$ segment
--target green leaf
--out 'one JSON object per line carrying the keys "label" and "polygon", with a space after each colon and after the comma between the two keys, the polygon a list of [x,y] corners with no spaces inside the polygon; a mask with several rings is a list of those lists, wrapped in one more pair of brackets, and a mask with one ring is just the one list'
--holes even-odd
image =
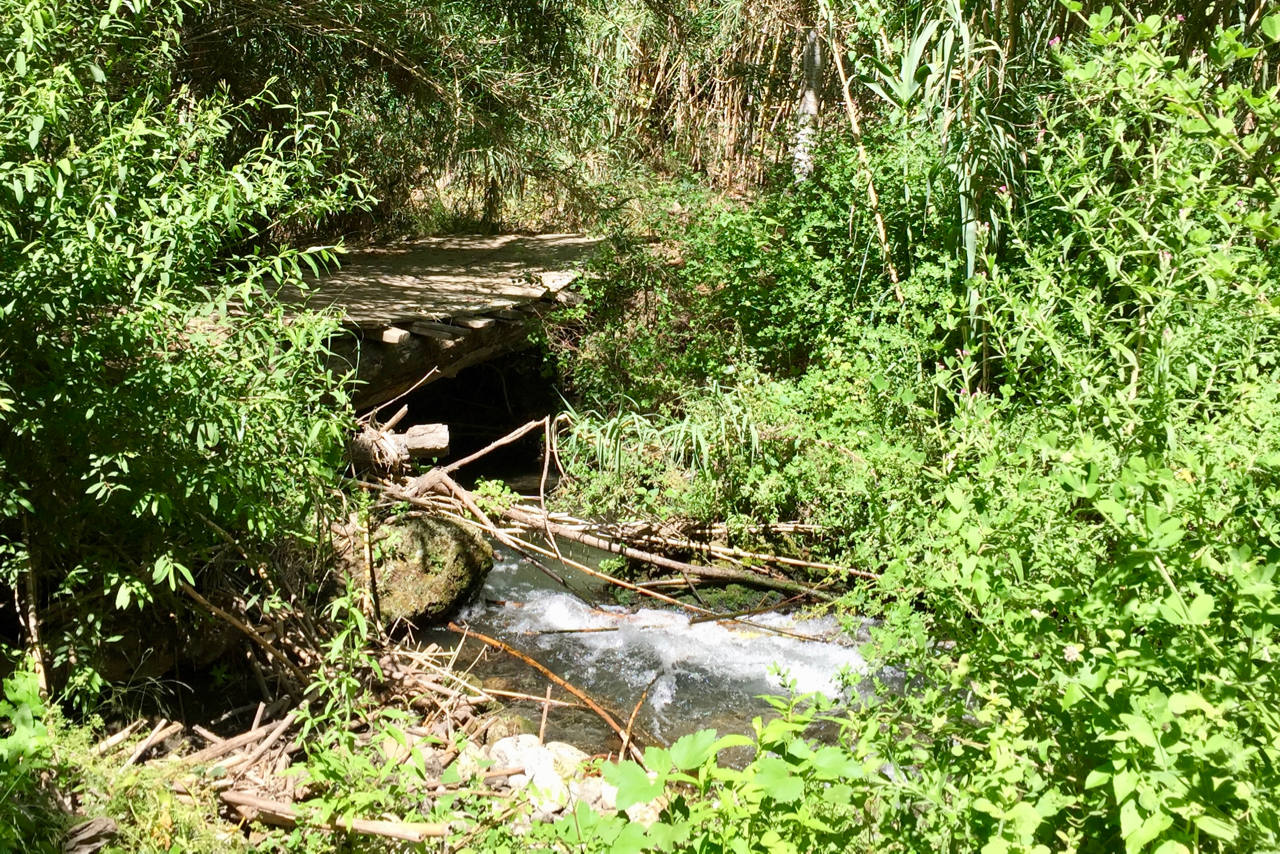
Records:
{"label": "green leaf", "polygon": [[814,753],[808,762],[816,777],[821,780],[847,779],[861,777],[863,774],[861,765],[856,758],[845,751],[833,746],[824,746]]}
{"label": "green leaf", "polygon": [[1125,837],[1126,849],[1130,852],[1140,851],[1159,836],[1172,825],[1173,818],[1166,813],[1159,811],[1147,817],[1137,829]]}
{"label": "green leaf", "polygon": [[625,761],[612,765],[606,765],[603,770],[603,775],[609,783],[617,788],[617,808],[624,810],[628,807],[640,803],[647,803],[658,797],[664,791],[664,783],[661,779],[651,780],[648,773],[635,762]]}
{"label": "green leaf", "polygon": [[1024,838],[1032,835],[1042,822],[1042,818],[1031,803],[1024,801],[1004,812],[1003,819],[1013,827],[1015,833]]}
{"label": "green leaf", "polygon": [[621,830],[610,848],[610,854],[639,854],[648,848],[645,827],[638,823],[628,823]]}
{"label": "green leaf", "polygon": [[800,799],[804,793],[804,785],[803,780],[792,775],[790,766],[784,761],[775,757],[765,757],[757,761],[753,784],[774,800],[784,803],[792,802]]}
{"label": "green leaf", "polygon": [[1086,778],[1085,785],[1086,790],[1098,787],[1105,784],[1112,776],[1112,772],[1096,768],[1089,772]]}
{"label": "green leaf", "polygon": [[1280,15],[1269,15],[1261,21],[1260,28],[1263,34],[1273,42],[1280,41]]}
{"label": "green leaf", "polygon": [[684,736],[677,740],[669,749],[671,760],[677,770],[687,770],[700,767],[713,756],[716,739],[716,730],[706,729]]}
{"label": "green leaf", "polygon": [[1208,815],[1201,815],[1194,818],[1194,822],[1201,831],[1209,835],[1227,842],[1234,842],[1238,835],[1238,830],[1233,823]]}
{"label": "green leaf", "polygon": [[1202,593],[1195,598],[1191,603],[1188,609],[1188,621],[1193,624],[1202,624],[1209,619],[1215,605],[1215,600],[1211,595]]}

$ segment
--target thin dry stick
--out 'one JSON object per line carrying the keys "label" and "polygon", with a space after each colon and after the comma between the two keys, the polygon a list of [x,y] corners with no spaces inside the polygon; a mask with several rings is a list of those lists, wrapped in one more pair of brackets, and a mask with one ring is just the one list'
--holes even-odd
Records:
{"label": "thin dry stick", "polygon": [[513,442],[536,429],[545,425],[548,419],[545,418],[530,422],[469,456],[443,467],[442,471],[446,474],[452,473],[462,467],[481,458],[497,448]]}
{"label": "thin dry stick", "polygon": [[552,706],[563,708],[581,709],[586,707],[582,704],[556,700],[549,700],[525,693],[508,691],[495,689],[487,689],[488,692],[496,696],[510,699],[523,700],[538,703],[547,703]]}
{"label": "thin dry stick", "polygon": [[847,114],[855,140],[860,162],[867,184],[868,198],[876,224],[877,235],[884,257],[885,264],[893,284],[895,297],[899,303],[905,302],[899,281],[899,275],[893,260],[885,223],[870,167],[867,152],[862,140],[862,134],[856,106],[853,101],[850,89],[850,82],[845,72],[842,59],[842,48],[832,32],[831,46],[841,84],[841,89]]}
{"label": "thin dry stick", "polygon": [[433,367],[409,389],[392,399],[374,408],[366,418],[376,417],[377,413],[399,401],[414,391],[429,380],[440,369],[437,367]]}
{"label": "thin dry stick", "polygon": [[266,652],[284,665],[295,679],[300,687],[306,686],[309,680],[301,670],[252,628],[225,610],[213,604],[206,599],[187,583],[182,583],[182,589],[187,595],[215,615],[229,623],[247,636],[256,644]]}
{"label": "thin dry stick", "polygon": [[630,743],[633,730],[638,714],[654,684],[655,684],[662,674],[655,674],[654,678],[648,684],[635,705],[629,718],[621,750],[621,754],[625,754]]}
{"label": "thin dry stick", "polygon": [[548,685],[546,689],[546,696],[542,706],[542,710],[538,736],[539,744],[545,744],[545,731],[551,700],[552,686]]}
{"label": "thin dry stick", "polygon": [[[535,669],[545,677],[580,699],[617,734],[625,739],[626,733],[614,718],[585,693],[568,682],[529,656],[500,641],[475,632],[463,629],[451,621],[447,626],[450,631],[475,638],[481,642],[500,650],[522,661]],[[639,762],[643,760],[638,751],[632,746],[633,754]]]}

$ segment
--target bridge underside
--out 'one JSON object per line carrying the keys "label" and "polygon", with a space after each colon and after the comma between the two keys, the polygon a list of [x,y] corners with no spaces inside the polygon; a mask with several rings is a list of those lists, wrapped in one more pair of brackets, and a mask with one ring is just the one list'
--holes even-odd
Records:
{"label": "bridge underside", "polygon": [[532,320],[570,295],[562,292],[579,275],[571,268],[598,247],[599,240],[576,234],[559,235],[431,238],[343,254],[341,270],[310,282],[308,291],[280,294],[287,302],[313,309],[336,307],[342,311],[347,334],[331,342],[339,367],[353,367],[360,385],[353,401],[359,409],[378,405],[421,383],[449,375],[526,345]]}

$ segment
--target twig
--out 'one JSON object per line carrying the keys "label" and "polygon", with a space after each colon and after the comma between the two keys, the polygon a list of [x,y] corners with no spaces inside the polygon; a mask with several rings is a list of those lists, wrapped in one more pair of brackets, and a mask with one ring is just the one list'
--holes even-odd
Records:
{"label": "twig", "polygon": [[536,429],[545,425],[548,419],[544,418],[529,423],[493,442],[484,448],[462,459],[445,466],[441,471],[445,474],[449,474],[470,463],[481,458],[497,448],[513,442]]}
{"label": "twig", "polygon": [[[626,738],[625,732],[615,719],[584,692],[569,683],[529,656],[500,641],[475,632],[463,629],[451,621],[448,625],[449,630],[465,636],[474,637],[481,642],[498,649],[522,661],[532,667],[544,676],[581,700],[621,737]],[[632,749],[638,760],[642,759],[633,744]]]}
{"label": "twig", "polygon": [[625,754],[629,746],[635,722],[642,707],[650,691],[662,674],[658,672],[648,684],[635,705],[629,718],[620,753]]}
{"label": "twig", "polygon": [[557,700],[548,700],[524,693],[493,689],[485,689],[490,693],[496,696],[510,699],[531,701],[537,703],[548,703],[553,706],[563,708],[587,708],[583,705],[578,703],[573,703]]}
{"label": "twig", "polygon": [[550,705],[552,686],[548,685],[546,689],[546,696],[542,706],[542,710],[538,736],[539,744],[545,744],[545,731]]}
{"label": "twig", "polygon": [[412,386],[404,392],[392,399],[374,408],[365,418],[375,417],[377,413],[397,402],[407,396],[429,380],[434,374],[438,372],[438,367],[434,367],[421,378]]}

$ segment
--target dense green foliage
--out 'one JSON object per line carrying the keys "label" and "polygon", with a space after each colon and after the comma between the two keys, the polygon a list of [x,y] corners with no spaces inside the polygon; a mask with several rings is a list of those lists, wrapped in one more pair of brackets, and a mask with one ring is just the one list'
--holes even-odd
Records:
{"label": "dense green foliage", "polygon": [[[329,317],[288,317],[267,291],[328,257],[324,250],[267,249],[254,240],[271,224],[312,221],[359,198],[353,178],[320,179],[334,126],[326,114],[307,114],[258,94],[248,107],[274,106],[282,118],[280,131],[265,131],[249,150],[230,149],[227,140],[246,109],[221,96],[198,98],[168,78],[183,8],[172,2],[91,15],[91,4],[8,3],[0,16],[0,52],[6,68],[0,104],[0,385],[6,398],[0,419],[0,566],[5,584],[35,593],[38,608],[72,600],[128,608],[189,582],[231,535],[250,546],[308,534],[314,506],[331,501],[327,493],[347,420],[339,381],[323,363],[323,342],[337,327]],[[76,611],[47,640],[55,665],[86,664],[103,628],[103,606]],[[96,682],[91,669],[79,668],[70,677]],[[16,583],[20,570],[34,576],[32,588]]]}
{"label": "dense green foliage", "polygon": [[[850,710],[817,699],[777,702],[783,717],[757,725],[758,756],[741,772],[715,764],[723,742],[704,732],[604,770],[624,805],[664,798],[655,825],[581,811],[520,835],[505,820],[529,806],[438,798],[432,817],[460,822],[461,850],[690,851],[1272,851],[1280,849],[1280,602],[1280,359],[1278,14],[1225,2],[1170,16],[1155,4],[933,2],[665,7],[660,4],[240,2],[0,0],[0,585],[46,616],[44,646],[62,696],[90,704],[102,683],[94,667],[122,612],[181,613],[179,588],[274,595],[288,575],[261,556],[313,536],[340,499],[334,476],[349,415],[342,381],[324,361],[334,317],[286,314],[271,292],[334,260],[327,248],[289,249],[288,240],[351,229],[409,231],[431,224],[494,226],[527,177],[558,186],[551,208],[606,175],[611,214],[658,242],[621,238],[547,336],[577,403],[558,442],[569,476],[558,499],[602,514],[724,521],[738,542],[751,541],[750,522],[801,520],[809,533],[775,544],[880,575],[878,582],[813,577],[846,591],[835,608],[852,623],[873,618],[868,661],[908,675]],[[420,756],[388,766],[401,721],[388,712],[367,744],[343,726],[367,711],[368,629],[354,592],[333,599],[306,720],[309,771],[323,815],[412,814],[427,772]],[[18,671],[0,699],[0,848],[46,821],[45,782],[87,751],[87,733],[60,731],[30,672]],[[797,182],[787,160],[799,41],[812,29],[842,60],[826,74],[824,133],[813,176]],[[86,792],[121,815],[154,780],[145,772],[109,783],[92,767]],[[217,848],[208,832],[170,833],[160,820],[127,841],[139,848]],[[304,832],[271,840],[296,850],[331,851],[347,842]],[[690,175],[628,197],[645,165]],[[819,717],[839,734],[825,746],[806,736]],[[764,176],[755,196],[710,192]]]}
{"label": "dense green foliage", "polygon": [[[811,182],[702,219],[681,246],[683,266],[631,256],[650,276],[597,282],[606,314],[577,320],[570,374],[587,393],[627,393],[604,414],[579,417],[563,444],[577,481],[568,497],[612,513],[813,521],[830,532],[811,547],[882,578],[847,595],[843,608],[881,620],[868,650],[874,661],[906,668],[913,687],[903,695],[887,691],[846,719],[849,748],[862,764],[846,790],[867,847],[879,850],[1274,850],[1280,843],[1276,656],[1280,617],[1277,595],[1277,343],[1277,90],[1258,71],[1280,35],[1280,18],[1213,34],[1202,51],[1178,52],[1190,39],[1177,19],[1131,19],[1104,9],[1084,19],[1082,36],[1044,46],[1035,83],[1010,109],[1026,110],[1016,134],[978,158],[957,140],[988,139],[1000,116],[949,107],[984,80],[946,55],[967,29],[959,17],[907,30],[898,51],[866,71],[884,110],[864,138],[901,282],[886,275],[854,143],[832,139]],[[788,817],[807,771],[805,749],[783,746],[753,767],[783,761],[796,795],[760,807]],[[734,850],[793,850],[791,842],[757,834],[751,815],[737,823]],[[662,320],[683,314],[697,322],[652,324],[624,332],[609,321],[621,305]],[[817,816],[821,786],[801,806]],[[919,74],[908,61],[911,44],[921,45]]]}

